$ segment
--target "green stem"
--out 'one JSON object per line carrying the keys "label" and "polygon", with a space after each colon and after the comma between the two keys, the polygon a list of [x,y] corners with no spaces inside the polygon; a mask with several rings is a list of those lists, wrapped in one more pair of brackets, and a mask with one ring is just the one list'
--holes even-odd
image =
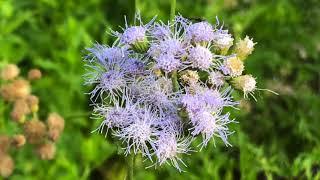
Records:
{"label": "green stem", "polygon": [[[171,75],[171,78],[173,87],[173,91],[175,92],[179,90],[178,78],[177,77],[177,71],[173,71]],[[175,14],[176,4],[176,0],[171,0],[170,18],[170,21],[173,22],[174,20]],[[173,28],[172,31],[174,31],[174,26],[171,27]]]}
{"label": "green stem", "polygon": [[133,176],[134,164],[134,160],[135,156],[136,155],[132,154],[128,156],[127,159],[128,170],[127,173],[127,180],[133,180]]}
{"label": "green stem", "polygon": [[135,4],[135,13],[136,15],[139,11],[139,6],[138,8],[139,2],[139,0],[135,0],[134,2],[135,2],[134,6]]}
{"label": "green stem", "polygon": [[176,7],[176,0],[171,0],[171,4],[170,17],[170,21],[172,22],[174,20]]}
{"label": "green stem", "polygon": [[177,75],[177,71],[173,71],[171,75],[171,79],[173,88],[173,91],[176,92],[179,90],[179,85]]}

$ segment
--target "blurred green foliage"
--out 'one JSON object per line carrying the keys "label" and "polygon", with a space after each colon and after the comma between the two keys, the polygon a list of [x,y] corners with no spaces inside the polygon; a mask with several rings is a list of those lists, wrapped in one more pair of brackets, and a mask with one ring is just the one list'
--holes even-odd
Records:
{"label": "blurred green foliage", "polygon": [[[187,17],[203,17],[214,23],[216,15],[234,35],[236,39],[249,35],[258,43],[255,52],[248,58],[246,70],[257,76],[259,87],[277,91],[281,95],[277,96],[261,91],[257,95],[258,102],[244,101],[241,111],[233,111],[239,122],[232,128],[237,132],[231,137],[232,147],[226,147],[219,143],[215,148],[213,144],[207,148],[184,158],[188,165],[187,172],[179,174],[175,169],[168,166],[156,169],[144,169],[141,160],[137,157],[135,173],[136,179],[279,179],[320,179],[320,95],[320,2],[316,0],[272,0],[268,1],[258,0],[177,0],[177,12]],[[24,73],[33,66],[43,70],[44,78],[35,84],[33,88],[34,93],[40,96],[40,118],[46,119],[46,112],[58,112],[66,118],[66,128],[58,144],[56,160],[48,161],[40,161],[28,150],[14,154],[16,169],[10,179],[123,179],[126,173],[124,159],[118,155],[116,146],[100,135],[89,133],[99,124],[90,118],[90,108],[86,93],[89,89],[83,86],[83,64],[81,60],[85,53],[84,49],[96,42],[103,43],[110,43],[110,37],[106,34],[107,28],[119,29],[118,25],[124,25],[123,15],[127,15],[131,20],[135,9],[135,2],[123,0],[76,0],[72,1],[52,0],[0,0],[0,66],[9,63],[17,63]],[[170,1],[138,0],[136,4],[142,15],[147,20],[156,15],[165,22],[169,19]],[[0,104],[0,133],[16,133],[17,129],[10,124],[7,106]]]}

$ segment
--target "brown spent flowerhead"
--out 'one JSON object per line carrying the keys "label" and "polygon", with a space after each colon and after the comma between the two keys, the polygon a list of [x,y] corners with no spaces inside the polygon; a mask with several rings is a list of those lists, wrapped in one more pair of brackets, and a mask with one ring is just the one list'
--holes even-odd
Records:
{"label": "brown spent flowerhead", "polygon": [[48,117],[47,122],[49,129],[57,129],[62,131],[64,128],[64,120],[59,114],[55,113],[50,113]]}
{"label": "brown spent flowerhead", "polygon": [[2,153],[6,153],[8,150],[10,146],[10,138],[6,135],[0,135],[0,154]]}
{"label": "brown spent flowerhead", "polygon": [[31,80],[37,80],[41,79],[42,75],[41,71],[38,69],[31,69],[28,73],[28,79]]}
{"label": "brown spent flowerhead", "polygon": [[30,96],[27,96],[26,100],[31,111],[32,112],[37,112],[39,109],[39,98],[37,96],[33,95],[28,95]]}
{"label": "brown spent flowerhead", "polygon": [[55,142],[59,139],[62,132],[63,131],[59,131],[58,129],[49,129],[48,135],[51,141],[52,140],[54,142]]}
{"label": "brown spent flowerhead", "polygon": [[6,101],[14,101],[14,97],[13,88],[11,84],[5,84],[7,85],[2,85],[0,88],[0,94],[2,98]]}
{"label": "brown spent flowerhead", "polygon": [[9,177],[12,173],[14,169],[14,162],[12,158],[8,155],[4,153],[1,153],[0,151],[0,176],[4,177],[5,178]]}
{"label": "brown spent flowerhead", "polygon": [[19,80],[15,80],[12,85],[13,85],[14,94],[16,98],[23,98],[27,97],[30,93],[31,92],[31,88],[29,82],[23,79],[17,79]]}
{"label": "brown spent flowerhead", "polygon": [[12,111],[11,113],[11,117],[14,121],[23,123],[25,119],[25,116],[31,112],[31,111],[27,102],[26,99],[19,99],[14,102],[14,106]]}
{"label": "brown spent flowerhead", "polygon": [[196,71],[188,70],[184,72],[183,72],[180,78],[184,83],[189,84],[193,84],[197,82],[200,78],[197,72]]}
{"label": "brown spent flowerhead", "polygon": [[37,151],[39,156],[42,160],[50,160],[54,158],[56,152],[56,148],[54,143],[47,143],[43,144],[39,146],[38,147]]}
{"label": "brown spent flowerhead", "polygon": [[50,113],[47,120],[47,124],[49,129],[49,133],[48,134],[50,139],[54,141],[58,141],[57,140],[60,136],[64,128],[64,120],[59,114],[55,113]]}
{"label": "brown spent flowerhead", "polygon": [[24,131],[26,136],[27,142],[29,142],[31,144],[38,144],[42,142],[45,136],[46,132],[46,128],[45,124],[41,121],[37,120],[30,120],[32,121],[27,121],[24,125]]}
{"label": "brown spent flowerhead", "polygon": [[23,79],[18,79],[9,84],[3,85],[0,90],[1,96],[2,96],[4,100],[12,102],[18,99],[27,97],[30,93],[31,92],[31,88],[29,82]]}
{"label": "brown spent flowerhead", "polygon": [[12,145],[17,148],[19,148],[25,145],[26,141],[26,139],[24,135],[22,134],[16,134],[18,135],[14,135],[12,139]]}
{"label": "brown spent flowerhead", "polygon": [[1,79],[6,80],[12,80],[18,76],[20,72],[20,69],[14,64],[9,64],[5,66],[1,71]]}

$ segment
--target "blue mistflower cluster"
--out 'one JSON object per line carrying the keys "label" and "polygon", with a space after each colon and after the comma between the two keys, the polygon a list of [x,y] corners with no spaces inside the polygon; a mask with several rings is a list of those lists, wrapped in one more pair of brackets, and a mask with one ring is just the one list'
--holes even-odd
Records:
{"label": "blue mistflower cluster", "polygon": [[[201,22],[193,22],[181,16],[176,16],[172,22],[164,23],[155,19],[146,24],[141,21],[140,15],[136,15],[134,25],[125,25],[121,32],[111,31],[112,35],[116,37],[116,41],[110,46],[97,44],[88,49],[88,54],[85,58],[87,73],[85,74],[86,84],[95,86],[89,94],[94,106],[94,114],[103,120],[96,131],[108,133],[114,138],[120,141],[126,155],[139,153],[151,162],[152,166],[158,166],[168,162],[182,172],[182,165],[186,166],[180,157],[184,154],[188,154],[206,147],[209,141],[222,140],[226,146],[230,145],[228,138],[233,132],[228,125],[235,122],[226,111],[226,107],[236,107],[238,103],[233,100],[232,94],[233,90],[241,90],[245,96],[252,95],[256,89],[256,82],[253,76],[244,74],[244,61],[253,51],[255,43],[248,36],[236,42],[230,33],[217,23],[213,25],[205,21]],[[191,144],[195,138],[202,139],[201,143],[192,148]]]}

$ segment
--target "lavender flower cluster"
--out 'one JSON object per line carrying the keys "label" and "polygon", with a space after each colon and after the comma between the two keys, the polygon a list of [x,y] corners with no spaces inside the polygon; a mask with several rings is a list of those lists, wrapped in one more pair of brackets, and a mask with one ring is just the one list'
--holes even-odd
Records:
{"label": "lavender flower cluster", "polygon": [[[112,47],[98,44],[88,50],[89,52],[85,59],[87,71],[85,77],[87,85],[94,85],[94,89],[89,93],[94,106],[94,114],[103,119],[97,131],[107,133],[111,131],[112,137],[119,139],[123,146],[125,155],[141,153],[143,157],[150,160],[155,167],[167,163],[182,171],[181,164],[185,166],[181,158],[181,154],[188,154],[204,147],[210,142],[219,137],[228,147],[230,144],[227,137],[234,132],[227,126],[235,121],[230,117],[230,113],[224,111],[226,107],[236,107],[238,103],[233,100],[232,93],[234,89],[242,91],[245,97],[252,95],[256,89],[256,82],[252,75],[244,75],[244,60],[252,53],[255,44],[248,36],[234,44],[234,39],[230,33],[217,23],[213,25],[205,21],[195,23],[181,16],[176,16],[173,22],[165,23],[153,19],[147,24],[142,23],[140,15],[136,15],[134,25],[125,25],[121,32],[110,31],[117,38]],[[203,140],[195,149],[191,148],[191,143],[198,137]]]}

